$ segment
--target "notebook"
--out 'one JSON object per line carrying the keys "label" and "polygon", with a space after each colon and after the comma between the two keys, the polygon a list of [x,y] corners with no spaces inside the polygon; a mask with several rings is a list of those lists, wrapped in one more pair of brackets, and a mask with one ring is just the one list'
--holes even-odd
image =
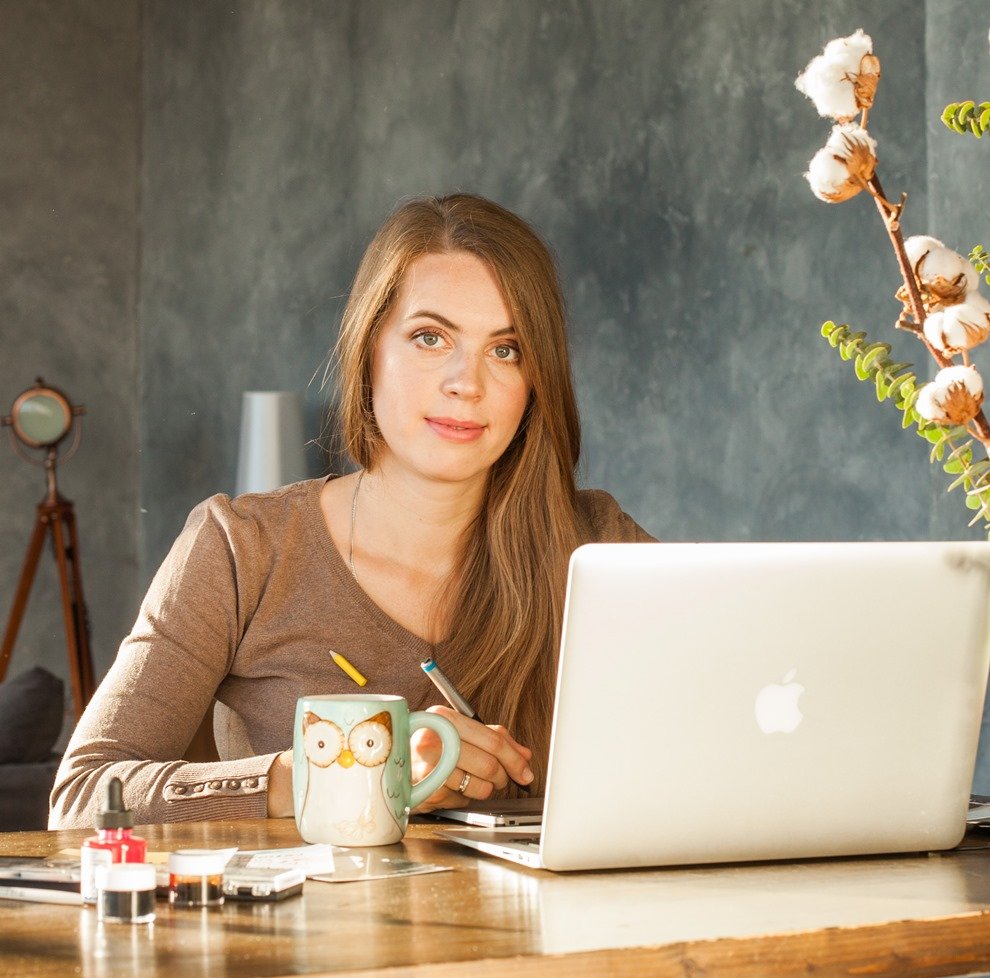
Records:
{"label": "notebook", "polygon": [[542,827],[443,829],[444,838],[535,867],[570,870],[768,860],[946,849],[959,843],[965,827],[990,659],[987,606],[990,578],[990,542],[905,542],[889,543],[590,544],[576,550],[570,563]]}

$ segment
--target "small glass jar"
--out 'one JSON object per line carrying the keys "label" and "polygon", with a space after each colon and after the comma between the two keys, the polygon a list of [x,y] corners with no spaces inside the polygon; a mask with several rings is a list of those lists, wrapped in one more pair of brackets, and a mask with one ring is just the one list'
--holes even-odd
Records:
{"label": "small glass jar", "polygon": [[156,873],[154,865],[145,863],[118,863],[96,866],[95,873],[97,913],[99,921],[127,923],[145,923],[153,921],[156,917],[155,908]]}
{"label": "small glass jar", "polygon": [[223,873],[230,851],[202,850],[189,849],[171,852],[168,859],[169,881],[169,903],[176,907],[208,907],[222,905],[224,901],[223,888]]}

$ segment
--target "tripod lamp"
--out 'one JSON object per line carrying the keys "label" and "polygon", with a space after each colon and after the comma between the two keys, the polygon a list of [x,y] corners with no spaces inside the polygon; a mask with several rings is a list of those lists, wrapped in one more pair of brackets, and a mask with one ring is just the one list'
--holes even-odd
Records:
{"label": "tripod lamp", "polygon": [[[0,681],[4,680],[46,537],[50,531],[59,577],[71,682],[77,720],[95,690],[95,685],[89,638],[89,626],[78,559],[78,542],[73,504],[58,493],[56,474],[57,461],[70,459],[78,447],[81,430],[75,419],[86,411],[81,405],[73,406],[63,391],[48,385],[39,376],[34,386],[24,391],[15,399],[9,415],[0,419],[0,424],[10,428],[14,451],[27,462],[46,468],[47,496],[37,505],[37,513],[0,651]],[[71,434],[71,443],[60,457],[60,451]],[[42,453],[40,457],[32,455],[32,450]]]}

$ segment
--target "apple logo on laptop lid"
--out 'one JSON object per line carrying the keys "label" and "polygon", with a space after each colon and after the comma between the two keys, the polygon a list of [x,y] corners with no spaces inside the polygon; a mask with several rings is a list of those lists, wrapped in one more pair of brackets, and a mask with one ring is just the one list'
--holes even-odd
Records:
{"label": "apple logo on laptop lid", "polygon": [[765,733],[792,733],[804,718],[797,701],[806,688],[795,680],[796,669],[792,669],[784,677],[782,683],[771,683],[762,688],[757,695],[754,709],[756,721],[761,731]]}

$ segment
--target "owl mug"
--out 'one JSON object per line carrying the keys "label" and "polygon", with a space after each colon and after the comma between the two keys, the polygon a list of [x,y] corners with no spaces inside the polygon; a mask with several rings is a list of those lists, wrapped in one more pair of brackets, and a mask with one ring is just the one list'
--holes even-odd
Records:
{"label": "owl mug", "polygon": [[[293,746],[293,792],[295,820],[300,834],[307,843],[327,843],[344,847],[386,845],[400,841],[407,829],[409,812],[440,787],[458,763],[460,740],[453,723],[433,713],[409,711],[407,701],[398,695],[323,695],[302,697],[297,701]],[[433,730],[441,739],[442,753],[435,769],[414,785],[410,777],[410,735],[423,727]]]}

